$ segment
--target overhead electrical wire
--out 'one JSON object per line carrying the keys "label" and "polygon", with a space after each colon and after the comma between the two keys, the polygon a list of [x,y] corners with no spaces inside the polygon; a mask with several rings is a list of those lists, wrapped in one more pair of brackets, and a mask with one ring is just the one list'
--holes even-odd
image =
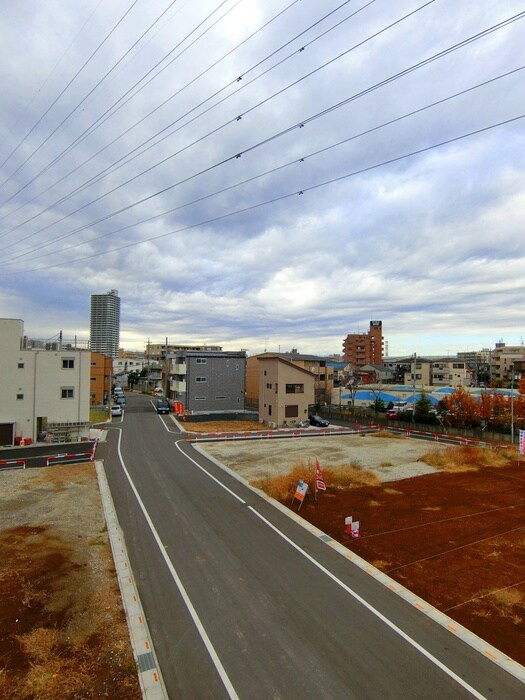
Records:
{"label": "overhead electrical wire", "polygon": [[[80,68],[68,82],[37,121],[1,164],[0,168],[4,167],[9,160],[47,115],[92,60],[102,47],[112,35],[139,1],[140,0],[134,0],[130,6],[86,60]],[[34,151],[4,182],[0,183],[0,188],[33,156],[36,151]],[[39,146],[37,150],[55,133],[56,128],[49,137]],[[60,124],[58,128],[71,116],[72,112]],[[78,104],[73,112],[78,108]]]}
{"label": "overhead electrical wire", "polygon": [[[99,0],[97,5],[92,11],[89,16],[84,22],[71,41],[54,65],[41,85],[34,93],[32,97],[27,103],[25,107],[11,126],[7,128],[8,133],[12,134],[15,128],[19,123],[33,103],[38,95],[43,92],[45,87],[58,67],[89,23],[104,0]],[[8,137],[7,133],[0,147],[2,147]],[[7,161],[6,159],[0,166],[1,168]],[[21,145],[20,143],[17,148]]]}
{"label": "overhead electrical wire", "polygon": [[[86,208],[92,204],[122,188],[131,182],[144,175],[206,139],[239,120],[259,107],[269,102],[270,100],[297,85],[311,76],[342,58],[352,51],[378,36],[426,7],[437,0],[428,0],[427,2],[375,33],[331,59],[307,74],[254,105],[250,108],[244,111],[242,115],[236,115],[209,132],[182,148],[159,161],[153,165],[130,178],[114,188],[94,199],[90,202],[70,212],[61,218],[25,237],[21,239],[22,241],[52,227],[72,215]],[[0,238],[15,231],[36,218],[37,217],[33,216],[0,235]],[[293,126],[281,133],[287,133],[307,122],[306,121]],[[385,84],[401,76],[401,73],[384,81]],[[450,51],[460,47],[461,43],[456,46],[446,51]],[[186,126],[194,121],[193,119],[183,125]],[[347,100],[356,99],[356,96]],[[316,117],[312,117],[308,119],[311,120]],[[435,59],[427,59],[429,61]],[[361,96],[360,92],[357,96]],[[239,157],[237,153],[235,157]],[[366,94],[366,91],[361,94]],[[370,89],[376,89],[376,87]]]}
{"label": "overhead electrical wire", "polygon": [[[189,206],[194,205],[221,194],[231,191],[249,183],[311,159],[362,137],[399,122],[474,91],[525,69],[525,65],[516,68],[465,89],[394,118],[317,150],[304,155],[238,182],[156,214],[111,231],[78,243],[45,253],[39,256],[33,256],[35,252],[56,244],[84,230],[109,219],[113,215],[108,215],[54,239],[25,250],[2,261],[2,265],[10,265],[31,253],[33,259],[38,259],[84,245],[89,244],[166,216]],[[202,173],[202,171],[177,182],[177,186],[187,182]],[[118,213],[122,213],[134,206],[130,205]]]}
{"label": "overhead electrical wire", "polygon": [[[100,86],[113,71],[132,50],[143,37],[149,32],[153,25],[151,25],[114,65],[97,83],[84,97],[58,126],[48,136],[26,159],[4,182],[0,184],[0,188],[11,179],[13,175],[17,173],[63,125],[79,108]],[[74,141],[39,172],[33,178],[2,202],[2,207],[19,194],[50,168],[53,164],[70,151],[77,141]],[[229,1],[223,0],[220,6],[214,10],[199,24],[197,28],[203,24],[225,4]],[[225,16],[244,0],[237,0],[236,4],[225,13],[218,21]],[[163,16],[177,0],[173,0],[169,7],[161,14]],[[80,136],[76,138],[78,140],[89,131],[93,124]],[[159,65],[165,59],[161,59],[156,65]],[[153,23],[156,24],[161,17],[160,17]],[[189,36],[196,30],[194,29]],[[136,85],[141,81],[139,80]]]}
{"label": "overhead electrical wire", "polygon": [[[375,84],[320,111],[265,139],[223,159],[201,172],[207,172],[254,150],[296,129],[302,128],[306,125],[346,105],[355,100],[396,80],[477,40],[524,16],[525,12],[523,12],[467,38]],[[118,190],[159,165],[157,164],[131,178],[55,221],[20,239],[14,243],[4,247],[5,250],[47,230],[75,214],[76,214]],[[175,183],[141,199],[102,218],[103,221],[124,211],[139,205],[176,187],[180,183]],[[208,133],[185,147],[178,152],[165,158],[161,163],[165,162],[225,127],[222,125],[213,131]],[[96,221],[87,224],[75,231],[83,230],[100,222]],[[244,113],[253,112],[254,106]],[[260,104],[267,102],[269,98],[265,98]],[[237,119],[233,119],[225,123],[230,124]]]}
{"label": "overhead electrical wire", "polygon": [[[238,5],[241,0],[220,18],[209,27],[171,61],[149,80],[143,85],[129,98],[122,103],[121,102],[129,93],[132,90],[144,80],[150,72],[160,65],[175,49],[170,50],[162,59],[130,88],[72,142],[48,164],[8,198],[2,203],[5,205],[37,180],[40,176],[46,172],[63,157],[70,152],[86,138],[96,131],[99,127],[118,112],[127,103],[144,89],[170,65],[198,40],[200,39],[222,19]],[[153,110],[118,135],[102,148],[45,189],[17,208],[0,216],[0,220],[12,215],[32,202],[88,163],[106,150],[161,108],[200,78],[218,65],[236,50],[282,15],[300,0],[293,0],[287,7],[280,11],[250,35],[209,66],[206,70],[201,73],[163,101]],[[173,122],[136,147],[138,148],[147,143],[175,123]],[[237,82],[240,78],[235,78],[222,88],[211,96],[213,97]],[[340,6],[324,17],[328,16],[353,0],[346,0]],[[91,177],[87,182],[91,183],[99,175]],[[177,48],[184,42],[180,41],[175,48]],[[370,0],[369,4],[377,0]],[[74,195],[79,188],[73,191]],[[64,201],[63,197],[58,203]],[[48,210],[48,206],[42,213]],[[191,34],[186,36],[185,41]],[[86,183],[79,187],[83,188]],[[113,167],[114,163],[108,167]],[[122,159],[118,159],[117,163]],[[32,219],[36,217],[32,217],[28,221]],[[127,157],[128,153],[123,158]]]}
{"label": "overhead electrical wire", "polygon": [[297,196],[301,196],[307,193],[371,171],[421,154],[488,131],[493,129],[513,123],[525,118],[525,113],[445,140],[374,164],[312,185],[308,186],[235,210],[166,232],[145,238],[141,240],[129,242],[118,246],[74,259],[41,267],[23,271],[27,272],[37,272],[76,263],[117,252],[176,234],[181,233],[263,207]]}

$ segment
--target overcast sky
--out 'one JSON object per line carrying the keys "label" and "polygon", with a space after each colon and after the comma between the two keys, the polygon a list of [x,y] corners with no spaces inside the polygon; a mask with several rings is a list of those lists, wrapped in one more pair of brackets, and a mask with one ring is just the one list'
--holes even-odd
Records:
{"label": "overcast sky", "polygon": [[346,333],[368,331],[369,320],[382,320],[389,355],[450,353],[491,347],[501,339],[509,345],[523,343],[525,286],[525,6],[514,0],[371,0],[177,0],[26,0],[19,2],[0,1],[0,70],[2,90],[0,129],[0,317],[22,318],[30,337],[88,337],[90,295],[116,288],[121,298],[121,346],[143,350],[148,340],[222,345],[225,349],[290,350],[319,354],[339,353]]}

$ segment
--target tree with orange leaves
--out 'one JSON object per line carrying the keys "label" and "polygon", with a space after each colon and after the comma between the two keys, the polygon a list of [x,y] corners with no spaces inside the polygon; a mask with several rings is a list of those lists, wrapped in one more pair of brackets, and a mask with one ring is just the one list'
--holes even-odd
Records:
{"label": "tree with orange leaves", "polygon": [[480,404],[472,395],[467,392],[463,386],[458,386],[453,393],[446,397],[443,401],[452,423],[460,427],[474,427],[480,424]]}

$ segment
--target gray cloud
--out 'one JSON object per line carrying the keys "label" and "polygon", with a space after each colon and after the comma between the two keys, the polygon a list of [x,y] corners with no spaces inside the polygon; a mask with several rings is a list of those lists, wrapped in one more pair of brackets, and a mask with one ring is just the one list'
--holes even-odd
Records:
{"label": "gray cloud", "polygon": [[215,3],[174,4],[142,41],[125,54],[170,3],[166,0],[137,5],[97,50],[129,5],[58,0],[9,5],[2,9],[0,60],[4,99],[0,135],[0,315],[25,318],[27,333],[49,337],[59,330],[88,337],[89,294],[117,287],[122,299],[122,342],[142,349],[147,338],[207,342],[253,351],[293,346],[305,352],[339,352],[345,334],[366,328],[370,319],[381,318],[391,354],[476,349],[502,338],[512,344],[522,335],[524,180],[524,100],[520,19],[447,54],[448,49],[522,11],[519,2],[435,2],[399,22],[424,2],[315,2],[287,3],[233,0],[204,22]]}

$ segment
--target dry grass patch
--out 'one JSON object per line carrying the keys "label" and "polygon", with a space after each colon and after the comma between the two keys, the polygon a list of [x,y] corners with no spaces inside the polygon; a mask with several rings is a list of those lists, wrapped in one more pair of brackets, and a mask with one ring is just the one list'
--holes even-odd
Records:
{"label": "dry grass patch", "polygon": [[[300,461],[293,464],[289,471],[283,474],[273,475],[268,474],[261,478],[251,481],[251,485],[262,490],[273,498],[283,501],[293,497],[299,480],[307,482],[311,491],[315,486],[315,463]],[[379,478],[373,473],[360,467],[359,463],[353,463],[339,466],[335,468],[329,467],[323,467],[323,476],[328,489],[346,489],[365,485],[376,486],[380,484]]]}
{"label": "dry grass patch", "polygon": [[445,450],[433,450],[423,455],[420,460],[438,469],[448,472],[456,472],[475,471],[485,467],[491,467],[493,468],[505,466],[512,460],[516,458],[511,450],[501,450],[491,449],[469,446],[460,446],[458,447],[451,447]]}
{"label": "dry grass patch", "polygon": [[494,596],[496,604],[499,608],[509,608],[515,606],[523,606],[524,602],[524,597],[522,593],[518,590],[514,588],[504,590],[495,592]]}
{"label": "dry grass patch", "polygon": [[188,421],[183,424],[185,428],[188,432],[201,433],[235,432],[256,431],[268,430],[268,426],[256,421],[250,421],[233,420],[229,421],[217,421],[195,422]]}

